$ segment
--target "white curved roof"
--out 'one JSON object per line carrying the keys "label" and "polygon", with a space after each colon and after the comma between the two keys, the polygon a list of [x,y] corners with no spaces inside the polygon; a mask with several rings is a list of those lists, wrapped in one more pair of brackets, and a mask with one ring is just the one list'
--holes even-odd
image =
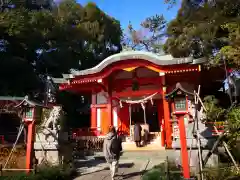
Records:
{"label": "white curved roof", "polygon": [[101,71],[109,65],[116,62],[132,59],[132,60],[137,59],[147,60],[148,61],[154,64],[159,65],[166,66],[164,65],[184,64],[197,64],[205,62],[206,60],[205,58],[195,59],[193,57],[177,58],[172,57],[172,55],[157,55],[153,53],[149,52],[139,51],[124,51],[117,54],[112,55],[103,60],[103,61],[94,67],[89,69],[79,71],[77,70],[71,70],[71,74],[74,76],[78,76],[85,75],[93,74]]}

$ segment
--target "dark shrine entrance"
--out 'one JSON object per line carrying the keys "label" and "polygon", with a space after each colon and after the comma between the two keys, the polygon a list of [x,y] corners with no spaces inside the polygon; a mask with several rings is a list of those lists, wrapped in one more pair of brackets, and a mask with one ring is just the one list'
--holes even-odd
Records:
{"label": "dark shrine entrance", "polygon": [[130,116],[131,116],[130,119],[131,123],[129,124],[133,125],[136,123],[144,124],[146,118],[146,122],[149,126],[149,132],[160,132],[160,128],[158,116],[158,110],[157,105],[158,104],[149,102],[145,104],[145,114],[141,104],[132,104],[130,110],[131,111]]}
{"label": "dark shrine entrance", "polygon": [[141,104],[135,104],[131,105],[130,109],[131,111],[130,116],[131,116],[130,118],[131,122],[132,123],[129,123],[133,125],[137,123],[144,124],[144,112],[141,106]]}

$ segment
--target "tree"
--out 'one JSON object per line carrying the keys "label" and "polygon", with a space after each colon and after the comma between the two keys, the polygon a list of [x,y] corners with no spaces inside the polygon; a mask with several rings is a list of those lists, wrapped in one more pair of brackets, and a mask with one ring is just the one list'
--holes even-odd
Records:
{"label": "tree", "polygon": [[[168,24],[167,33],[168,38],[164,46],[164,50],[166,53],[170,53],[175,57],[180,57],[193,56],[197,58],[205,56],[209,59],[209,65],[214,66],[224,64],[223,60],[226,59],[226,66],[235,69],[239,69],[240,65],[239,55],[240,21],[240,1],[230,0],[217,0],[213,1],[209,0],[183,0],[179,11],[176,18]],[[207,96],[204,103],[207,110],[206,115],[206,120],[213,122],[223,121],[225,128],[228,142],[231,146],[235,156],[239,156],[237,146],[240,137],[239,130],[240,125],[239,118],[239,101],[235,101],[230,107],[225,100],[222,102],[225,106],[220,105],[220,102],[214,96]],[[236,85],[238,80],[235,80]]]}
{"label": "tree", "polygon": [[2,11],[6,9],[19,8],[25,8],[31,10],[49,9],[52,9],[54,5],[55,4],[53,0],[1,0],[0,5]]}
{"label": "tree", "polygon": [[89,68],[97,64],[104,58],[121,50],[121,46],[120,42],[122,33],[119,22],[103,12],[93,3],[88,3],[85,7],[72,0],[67,0],[62,2],[57,6],[52,6],[52,8],[36,8],[28,6],[24,3],[30,1],[11,1],[17,5],[4,10],[0,14],[0,40],[1,72],[0,82],[5,85],[0,87],[0,94],[7,94],[16,95],[25,94],[31,92],[35,94],[44,88],[42,81],[47,75],[54,76],[59,76],[63,73],[68,73],[71,68],[78,69],[82,69]]}
{"label": "tree", "polygon": [[131,23],[130,22],[128,28],[128,32],[125,36],[125,38],[123,41],[124,46],[130,47],[131,49],[136,50],[144,50],[156,53],[162,53],[162,41],[164,37],[164,31],[166,24],[166,22],[163,16],[164,15],[157,15],[146,18],[141,24],[141,29],[137,30],[134,29]]}
{"label": "tree", "polygon": [[228,65],[238,68],[239,66],[239,60],[235,57],[239,56],[238,51],[239,28],[240,8],[240,2],[233,0],[217,0],[213,1],[193,0],[191,1],[183,1],[181,8],[178,12],[177,16],[174,20],[170,22],[167,28],[167,33],[168,39],[164,46],[165,52],[170,53],[175,57],[179,57],[192,55],[196,57],[207,56],[210,60],[211,64],[221,63],[221,58],[224,54],[227,58]]}

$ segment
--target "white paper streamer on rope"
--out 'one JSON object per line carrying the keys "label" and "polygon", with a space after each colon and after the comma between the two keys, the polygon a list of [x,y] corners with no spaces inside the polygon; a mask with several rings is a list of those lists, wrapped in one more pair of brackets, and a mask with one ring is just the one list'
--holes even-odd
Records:
{"label": "white paper streamer on rope", "polygon": [[123,107],[121,99],[119,102],[121,109]]}
{"label": "white paper streamer on rope", "polygon": [[150,98],[153,103],[153,100],[152,100],[155,95],[159,93],[157,92],[143,99],[139,100],[120,100],[120,103],[122,101],[129,104],[137,104],[146,103]]}
{"label": "white paper streamer on rope", "polygon": [[153,98],[150,99],[152,106],[154,103],[153,102]]}
{"label": "white paper streamer on rope", "polygon": [[146,113],[145,104],[143,103],[141,103],[142,108],[144,112],[144,123],[147,124],[146,121]]}
{"label": "white paper streamer on rope", "polygon": [[[121,108],[123,107],[122,102],[124,102],[130,104],[131,107],[131,104],[141,104],[141,106],[144,112],[144,122],[146,125],[146,115],[145,102],[146,104],[149,99],[150,99],[152,106],[153,104],[153,97],[157,94],[159,93],[157,92],[141,100],[134,100],[136,101],[130,100],[120,100],[119,98],[119,104]],[[131,114],[131,111],[130,112]],[[131,118],[131,115],[130,116]]]}

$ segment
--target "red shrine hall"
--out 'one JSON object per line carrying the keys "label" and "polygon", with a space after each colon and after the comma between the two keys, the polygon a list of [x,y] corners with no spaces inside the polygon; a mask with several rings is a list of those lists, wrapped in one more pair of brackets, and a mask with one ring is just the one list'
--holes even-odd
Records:
{"label": "red shrine hall", "polygon": [[[174,132],[172,115],[174,114],[176,119],[182,119],[186,117],[191,122],[190,114],[191,108],[190,103],[193,99],[193,92],[198,89],[199,85],[209,84],[206,72],[201,66],[206,60],[205,58],[195,59],[193,57],[181,58],[174,58],[170,55],[164,55],[160,56],[149,52],[133,51],[125,51],[111,56],[105,59],[99,64],[92,68],[80,71],[72,70],[70,74],[63,74],[63,78],[53,78],[54,82],[59,84],[60,90],[68,91],[84,95],[84,94],[91,95],[91,128],[97,136],[103,136],[108,132],[109,126],[115,126],[119,132],[127,136],[132,134],[132,126],[136,123],[140,123],[150,133],[160,136],[162,146],[172,148],[172,137]],[[185,125],[179,122],[178,127],[180,128]]]}

